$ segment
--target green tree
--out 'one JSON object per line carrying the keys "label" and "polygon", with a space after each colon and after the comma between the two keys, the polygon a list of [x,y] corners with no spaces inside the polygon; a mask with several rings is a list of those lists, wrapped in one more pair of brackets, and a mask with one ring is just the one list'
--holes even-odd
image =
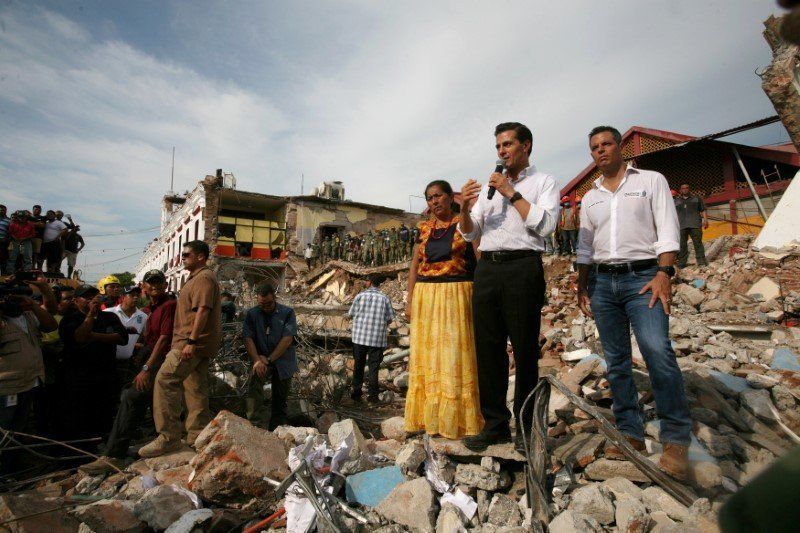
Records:
{"label": "green tree", "polygon": [[121,273],[113,273],[112,275],[116,277],[120,280],[120,284],[124,287],[126,287],[134,284],[134,274],[128,271]]}

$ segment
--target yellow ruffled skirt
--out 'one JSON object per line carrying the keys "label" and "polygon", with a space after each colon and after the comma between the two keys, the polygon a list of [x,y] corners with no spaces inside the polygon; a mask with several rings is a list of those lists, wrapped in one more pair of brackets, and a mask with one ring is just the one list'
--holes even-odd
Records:
{"label": "yellow ruffled skirt", "polygon": [[409,383],[405,407],[405,430],[413,432],[422,430],[431,435],[440,435],[452,440],[479,433],[484,423],[480,409],[477,375],[477,367],[472,316],[472,282],[429,283],[421,282],[415,285],[411,311]]}

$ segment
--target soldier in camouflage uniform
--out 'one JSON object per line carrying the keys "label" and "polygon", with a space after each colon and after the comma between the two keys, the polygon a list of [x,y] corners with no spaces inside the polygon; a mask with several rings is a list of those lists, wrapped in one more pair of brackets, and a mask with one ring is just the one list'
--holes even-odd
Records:
{"label": "soldier in camouflage uniform", "polygon": [[318,241],[315,240],[312,244],[312,266],[316,267],[320,261],[320,247]]}
{"label": "soldier in camouflage uniform", "polygon": [[323,240],[322,249],[322,262],[323,264],[331,260],[332,244],[330,236],[328,236]]}
{"label": "soldier in camouflage uniform", "polygon": [[361,249],[361,262],[364,266],[368,266],[371,259],[372,234],[371,230],[362,238]]}
{"label": "soldier in camouflage uniform", "polygon": [[410,254],[409,246],[410,238],[410,234],[409,230],[406,225],[402,222],[398,232],[398,236],[401,253],[401,260],[407,260]]}
{"label": "soldier in camouflage uniform", "polygon": [[409,245],[413,250],[413,246],[418,242],[419,236],[419,230],[417,226],[414,226],[411,231],[411,237]]}
{"label": "soldier in camouflage uniform", "polygon": [[389,263],[394,263],[399,261],[399,244],[396,227],[391,227],[388,238],[389,240]]}

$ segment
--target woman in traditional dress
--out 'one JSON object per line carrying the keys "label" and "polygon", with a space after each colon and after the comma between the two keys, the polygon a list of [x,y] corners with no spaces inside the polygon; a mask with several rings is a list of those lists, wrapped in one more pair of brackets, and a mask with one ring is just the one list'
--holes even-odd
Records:
{"label": "woman in traditional dress", "polygon": [[409,384],[405,409],[405,430],[411,432],[424,431],[431,435],[439,435],[451,439],[478,434],[483,426],[479,400],[476,357],[472,316],[472,280],[476,260],[473,248],[457,230],[458,216],[454,210],[453,189],[447,181],[437,180],[427,186],[424,192],[431,218],[418,224],[419,234],[414,250],[409,274],[407,314],[411,321]]}

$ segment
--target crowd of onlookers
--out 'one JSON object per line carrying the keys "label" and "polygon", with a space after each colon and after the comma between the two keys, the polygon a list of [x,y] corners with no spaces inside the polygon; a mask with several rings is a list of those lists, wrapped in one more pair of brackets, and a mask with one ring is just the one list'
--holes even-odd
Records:
{"label": "crowd of onlookers", "polygon": [[31,211],[25,210],[16,210],[9,218],[6,205],[0,205],[0,273],[7,275],[20,271],[43,270],[46,263],[46,271],[49,275],[63,277],[61,269],[62,263],[66,258],[68,268],[67,277],[72,277],[77,261],[77,255],[83,248],[85,244],[80,232],[80,227],[73,222],[71,217],[58,210],[49,210],[42,216],[42,206],[34,205]]}

